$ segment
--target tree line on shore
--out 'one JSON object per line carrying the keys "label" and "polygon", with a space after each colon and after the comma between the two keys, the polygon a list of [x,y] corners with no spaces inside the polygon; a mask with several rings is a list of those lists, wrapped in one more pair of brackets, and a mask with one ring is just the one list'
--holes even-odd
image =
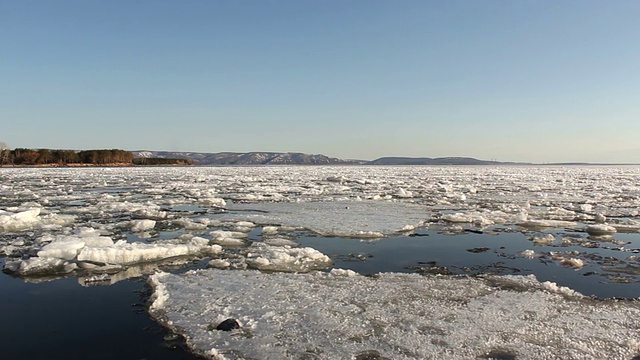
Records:
{"label": "tree line on shore", "polygon": [[145,165],[193,165],[195,161],[184,159],[148,158],[134,158],[133,152],[117,149],[108,149],[86,150],[77,151],[73,150],[35,149],[18,148],[11,150],[6,148],[0,148],[0,165],[70,165],[77,164],[100,165],[118,164]]}

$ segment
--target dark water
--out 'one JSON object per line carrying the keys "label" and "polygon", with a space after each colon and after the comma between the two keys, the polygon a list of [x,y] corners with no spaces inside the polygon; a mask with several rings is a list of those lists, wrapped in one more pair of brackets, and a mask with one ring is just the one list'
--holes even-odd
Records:
{"label": "dark water", "polygon": [[[2,359],[40,359],[44,360],[61,359],[138,359],[180,360],[196,358],[175,344],[168,343],[163,339],[167,332],[149,317],[145,307],[146,283],[143,279],[123,281],[110,286],[82,287],[74,277],[38,283],[30,283],[0,273],[0,304],[2,324],[0,328],[0,352]],[[4,261],[0,259],[0,266],[4,265]]]}
{"label": "dark water", "polygon": [[[330,256],[335,262],[333,267],[350,269],[362,274],[374,274],[380,272],[416,272],[424,274],[441,274],[446,273],[476,275],[485,273],[503,275],[525,275],[534,274],[539,281],[552,281],[561,286],[567,286],[586,295],[602,298],[618,297],[629,298],[640,298],[640,273],[634,274],[639,262],[628,260],[637,253],[614,250],[621,246],[603,243],[599,248],[586,248],[579,246],[563,246],[558,243],[546,246],[534,246],[528,235],[518,232],[502,232],[498,234],[473,234],[443,235],[433,231],[422,231],[423,236],[388,238],[372,241],[349,239],[310,237],[298,239],[302,246],[312,247]],[[570,257],[584,259],[586,265],[579,269],[566,267],[551,258],[551,252],[565,253],[574,252]],[[617,234],[615,238],[628,241],[627,247],[640,248],[640,236],[636,234]],[[527,259],[518,254],[527,249],[532,249],[539,255],[533,259]],[[563,234],[562,231],[547,231],[555,235]],[[583,234],[567,234],[563,235],[579,236]]]}
{"label": "dark water", "polygon": [[[146,307],[149,293],[145,278],[125,280],[110,286],[82,287],[74,277],[34,283],[0,274],[0,305],[2,320],[0,328],[0,353],[3,359],[169,359],[176,360],[196,358],[181,347],[180,343],[165,341],[166,331],[149,318]],[[475,275],[483,273],[520,275],[535,274],[540,281],[552,281],[564,286],[568,286],[586,295],[592,295],[602,298],[613,297],[640,298],[639,275],[607,270],[607,266],[614,265],[620,270],[638,264],[631,260],[634,253],[615,250],[620,246],[603,243],[596,248],[587,248],[575,245],[563,246],[558,243],[546,246],[533,246],[527,235],[517,232],[501,232],[497,234],[473,234],[443,235],[433,231],[420,231],[418,236],[406,236],[369,241],[354,239],[324,238],[303,234],[297,239],[302,245],[316,248],[334,259],[334,267],[354,270],[363,274],[374,274],[380,272],[416,272],[426,274],[450,273]],[[551,251],[560,252],[575,251],[573,257],[585,259],[585,266],[579,269],[567,268],[551,258]],[[627,247],[640,247],[640,236],[636,234],[617,234],[617,238],[628,242]],[[533,249],[540,255],[532,260],[517,255],[526,249]],[[260,241],[260,230],[256,229],[249,237],[254,241]],[[203,267],[206,260],[193,266]],[[550,232],[559,235],[563,231]],[[0,259],[0,267],[5,260]],[[585,234],[568,234],[580,236]]]}

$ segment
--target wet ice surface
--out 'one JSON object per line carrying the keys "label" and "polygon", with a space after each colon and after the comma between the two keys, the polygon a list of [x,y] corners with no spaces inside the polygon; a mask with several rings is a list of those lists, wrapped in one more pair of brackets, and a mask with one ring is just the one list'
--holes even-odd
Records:
{"label": "wet ice surface", "polygon": [[[225,269],[233,277],[245,269],[260,269],[268,273],[257,277],[266,283],[312,277],[316,275],[279,275],[272,272],[304,272],[335,268],[351,269],[363,274],[401,272],[448,278],[453,275],[536,275],[540,281],[551,281],[600,298],[615,297],[640,297],[640,167],[273,167],[105,168],[69,169],[0,169],[0,254],[5,257],[3,271],[31,282],[41,282],[63,277],[75,277],[81,285],[108,285],[160,271],[199,266]],[[329,305],[317,304],[319,313],[337,311]],[[390,283],[410,275],[389,275]],[[188,335],[200,330],[187,328],[181,330]],[[244,305],[250,316],[254,304]],[[606,305],[588,299],[590,306]]]}
{"label": "wet ice surface", "polygon": [[[385,273],[373,278],[339,272],[312,274],[266,274],[254,271],[199,270],[179,276],[160,272],[149,279],[156,289],[150,311],[172,329],[186,329],[187,341],[199,354],[216,359],[352,359],[375,353],[375,359],[472,359],[499,352],[512,358],[577,359],[592,358],[629,359],[640,352],[640,341],[638,337],[640,309],[636,302],[597,301],[586,299],[566,288],[560,288],[553,283],[539,283],[532,277],[492,277],[480,278],[426,277],[417,275]],[[214,330],[225,319],[237,319],[241,328],[230,332]]]}
{"label": "wet ice surface", "polygon": [[301,202],[246,204],[239,204],[229,207],[230,210],[261,211],[256,214],[237,214],[228,216],[229,219],[249,219],[254,222],[268,224],[276,223],[308,230],[324,236],[367,238],[378,238],[413,230],[424,223],[427,213],[427,206],[403,202],[375,201],[333,201],[331,202]]}

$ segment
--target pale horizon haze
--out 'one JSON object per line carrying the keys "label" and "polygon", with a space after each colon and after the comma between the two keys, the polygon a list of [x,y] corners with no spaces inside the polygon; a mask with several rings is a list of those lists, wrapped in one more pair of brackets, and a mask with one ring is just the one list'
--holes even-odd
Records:
{"label": "pale horizon haze", "polygon": [[341,158],[370,160],[385,156],[437,157],[464,156],[497,161],[640,163],[640,1],[545,0],[535,1],[387,1],[371,0],[189,1],[0,0],[0,140],[12,148],[164,150],[196,152],[249,151],[302,152]]}

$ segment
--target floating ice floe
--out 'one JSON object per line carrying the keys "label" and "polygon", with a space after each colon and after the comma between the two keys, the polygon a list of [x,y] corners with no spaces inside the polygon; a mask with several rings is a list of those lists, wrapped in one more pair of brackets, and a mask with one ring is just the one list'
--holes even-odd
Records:
{"label": "floating ice floe", "polygon": [[67,274],[78,268],[77,264],[72,262],[57,258],[49,257],[35,257],[24,260],[7,260],[2,271],[4,271],[22,276],[39,276],[46,275]]}
{"label": "floating ice floe", "polygon": [[24,276],[38,276],[71,272],[79,267],[101,272],[113,270],[105,267],[97,267],[92,264],[119,266],[126,266],[143,263],[161,261],[178,257],[217,254],[223,250],[219,245],[209,245],[209,240],[197,237],[185,240],[178,239],[170,240],[165,240],[160,243],[147,244],[143,243],[128,243],[124,241],[119,241],[114,244],[111,238],[98,236],[57,236],[54,240],[42,247],[37,256],[26,259],[9,260],[5,263],[4,271]]}
{"label": "floating ice floe", "polygon": [[543,236],[535,236],[531,239],[536,246],[547,246],[552,244],[556,241],[556,237],[552,234],[547,234]]}
{"label": "floating ice floe", "polygon": [[525,221],[517,224],[524,227],[533,228],[551,229],[556,228],[573,228],[577,226],[577,223],[572,221],[555,220],[539,219],[530,219]]}
{"label": "floating ice floe", "polygon": [[77,260],[83,262],[106,264],[129,265],[162,260],[175,257],[186,256],[191,256],[201,254],[213,254],[220,253],[223,249],[218,245],[209,245],[209,240],[198,237],[194,237],[188,241],[166,240],[160,243],[147,244],[143,243],[128,243],[121,241],[112,246],[94,247],[85,247],[78,255]]}
{"label": "floating ice floe", "polygon": [[156,221],[147,219],[142,219],[144,220],[132,220],[131,223],[131,231],[134,232],[142,232],[146,231],[151,230],[155,227],[156,223]]}
{"label": "floating ice floe", "polygon": [[474,224],[480,226],[487,226],[495,224],[495,221],[489,219],[483,216],[479,213],[451,213],[442,215],[442,220],[453,223],[469,223]]}
{"label": "floating ice floe", "polygon": [[262,234],[265,235],[273,235],[278,233],[278,229],[280,229],[276,226],[263,226],[262,229]]}
{"label": "floating ice floe", "polygon": [[207,229],[208,226],[206,222],[207,219],[198,219],[202,221],[195,221],[188,218],[181,218],[179,219],[173,220],[173,223],[177,225],[181,226],[186,230],[203,230]]}
{"label": "floating ice floe", "polygon": [[262,243],[253,243],[248,250],[245,261],[249,268],[261,270],[285,272],[307,272],[327,268],[332,262],[330,258],[321,252],[315,249],[307,247],[303,248],[292,248],[289,246],[274,246]]}
{"label": "floating ice floe", "polygon": [[271,224],[277,224],[309,230],[325,236],[360,237],[371,238],[388,236],[399,232],[408,225],[415,227],[423,224],[428,216],[424,206],[409,203],[384,201],[340,201],[336,202],[303,202],[281,203],[235,204],[229,209],[242,210],[259,210],[267,213],[236,215],[228,215],[229,218],[244,218],[254,223]]}
{"label": "floating ice floe", "polygon": [[234,231],[215,230],[209,233],[211,235],[213,239],[234,238],[247,238],[248,234],[244,232]]}
{"label": "floating ice floe", "polygon": [[209,232],[213,239],[212,242],[223,246],[230,247],[234,247],[243,246],[247,244],[247,240],[248,234],[243,232],[234,231],[230,231],[217,230],[215,231]]}
{"label": "floating ice floe", "polygon": [[67,215],[49,214],[41,217],[41,208],[34,208],[17,212],[13,212],[0,210],[0,232],[10,232],[21,231],[36,228],[45,228],[53,226],[61,226],[69,224],[75,220],[75,216]]}
{"label": "floating ice floe", "polygon": [[47,257],[68,260],[72,260],[76,258],[82,249],[86,247],[98,247],[113,246],[114,244],[113,240],[109,237],[103,236],[57,236],[50,242],[37,252],[38,257],[43,258]]}
{"label": "floating ice floe", "polygon": [[[155,318],[173,330],[184,335],[190,348],[199,355],[213,359],[398,359],[469,359],[494,357],[528,359],[630,359],[640,353],[638,330],[640,326],[640,306],[637,301],[599,301],[583,297],[574,291],[549,282],[540,283],[532,276],[487,276],[483,278],[449,277],[386,273],[372,278],[336,270],[331,273],[292,274],[251,271],[226,271],[210,269],[191,271],[179,276],[160,272],[149,279],[154,289],[150,311]],[[231,331],[220,331],[215,328],[226,319],[235,319],[241,328]]]}
{"label": "floating ice floe", "polygon": [[283,246],[296,247],[300,245],[296,242],[288,239],[282,238],[268,238],[264,240],[263,239],[263,243],[274,246]]}
{"label": "floating ice floe", "polygon": [[210,206],[223,208],[226,206],[226,202],[224,199],[220,198],[204,198],[199,201],[201,204]]}
{"label": "floating ice floe", "polygon": [[532,259],[536,256],[536,252],[534,250],[528,249],[519,253],[519,255],[523,257],[528,259]]}
{"label": "floating ice floe", "polygon": [[612,235],[616,233],[617,229],[613,226],[606,224],[594,224],[587,226],[586,231],[589,235],[595,236]]}

